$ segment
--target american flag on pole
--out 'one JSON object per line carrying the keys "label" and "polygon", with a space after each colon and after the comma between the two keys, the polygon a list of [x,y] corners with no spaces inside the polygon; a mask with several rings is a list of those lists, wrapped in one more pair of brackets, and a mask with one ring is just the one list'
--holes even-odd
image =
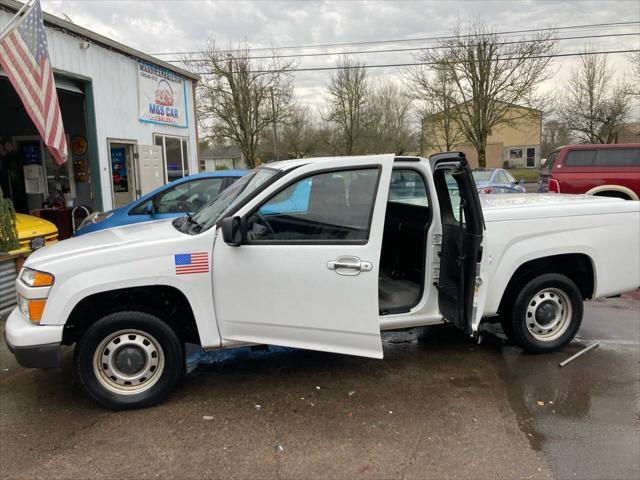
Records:
{"label": "american flag on pole", "polygon": [[175,271],[177,275],[184,274],[203,273],[207,273],[209,270],[208,252],[199,252],[197,253],[183,253],[174,255]]}
{"label": "american flag on pole", "polygon": [[48,51],[48,47],[39,0],[35,0],[23,16],[16,18],[0,36],[0,64],[21,99],[26,110],[55,160],[60,165],[67,159],[67,144],[51,66]]}

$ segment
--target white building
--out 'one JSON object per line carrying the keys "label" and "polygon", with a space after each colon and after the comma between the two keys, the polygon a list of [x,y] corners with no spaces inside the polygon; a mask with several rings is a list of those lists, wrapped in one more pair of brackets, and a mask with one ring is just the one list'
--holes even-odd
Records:
{"label": "white building", "polygon": [[[195,86],[198,76],[54,16],[43,13],[51,62],[53,67],[70,154],[67,165],[56,166],[39,138],[16,93],[4,72],[0,69],[0,181],[5,196],[11,195],[17,210],[25,212],[41,208],[45,202],[64,197],[75,205],[88,205],[93,209],[106,210],[126,204],[164,183],[198,171],[198,147],[195,114]],[[6,26],[22,4],[12,0],[0,0],[0,31]]]}

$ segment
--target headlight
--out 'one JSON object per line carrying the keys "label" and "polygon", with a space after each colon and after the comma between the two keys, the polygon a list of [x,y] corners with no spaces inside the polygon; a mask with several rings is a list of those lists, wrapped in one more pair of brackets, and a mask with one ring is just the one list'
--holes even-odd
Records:
{"label": "headlight", "polygon": [[20,278],[22,282],[31,287],[41,287],[52,286],[54,283],[54,276],[51,274],[34,270],[24,267],[20,275]]}
{"label": "headlight", "polygon": [[112,212],[94,212],[87,216],[81,223],[77,230],[79,230],[88,225],[98,223],[112,216]]}

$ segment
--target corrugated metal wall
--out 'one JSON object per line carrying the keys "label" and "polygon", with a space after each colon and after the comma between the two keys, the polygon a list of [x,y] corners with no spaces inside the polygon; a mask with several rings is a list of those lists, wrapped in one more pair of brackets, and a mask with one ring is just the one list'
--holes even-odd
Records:
{"label": "corrugated metal wall", "polygon": [[[101,193],[94,191],[94,195],[102,196],[104,210],[110,210],[112,206],[112,183],[110,154],[107,139],[113,139],[134,141],[141,145],[154,145],[153,133],[188,138],[189,172],[194,173],[198,172],[198,150],[192,81],[187,78],[185,86],[188,108],[188,128],[139,122],[138,66],[137,60],[129,56],[101,46],[93,42],[88,49],[81,49],[78,36],[68,34],[58,28],[51,28],[46,26],[49,53],[52,67],[68,76],[91,81],[97,141],[97,151],[102,169],[91,172],[92,176],[100,176]],[[14,14],[0,10],[0,30],[9,23]]]}
{"label": "corrugated metal wall", "polygon": [[0,262],[0,315],[7,313],[14,308],[17,302],[16,297],[15,282],[17,275],[15,265],[15,261],[13,260]]}

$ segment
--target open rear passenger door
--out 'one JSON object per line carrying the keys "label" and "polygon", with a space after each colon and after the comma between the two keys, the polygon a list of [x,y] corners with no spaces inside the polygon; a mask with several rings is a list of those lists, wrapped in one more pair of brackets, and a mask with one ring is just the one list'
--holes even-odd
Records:
{"label": "open rear passenger door", "polygon": [[439,309],[444,318],[468,333],[473,333],[475,323],[474,296],[478,266],[481,259],[484,222],[481,206],[473,176],[463,153],[452,152],[433,155],[430,159],[440,211],[442,227],[442,241],[440,255],[440,270],[437,282]]}

